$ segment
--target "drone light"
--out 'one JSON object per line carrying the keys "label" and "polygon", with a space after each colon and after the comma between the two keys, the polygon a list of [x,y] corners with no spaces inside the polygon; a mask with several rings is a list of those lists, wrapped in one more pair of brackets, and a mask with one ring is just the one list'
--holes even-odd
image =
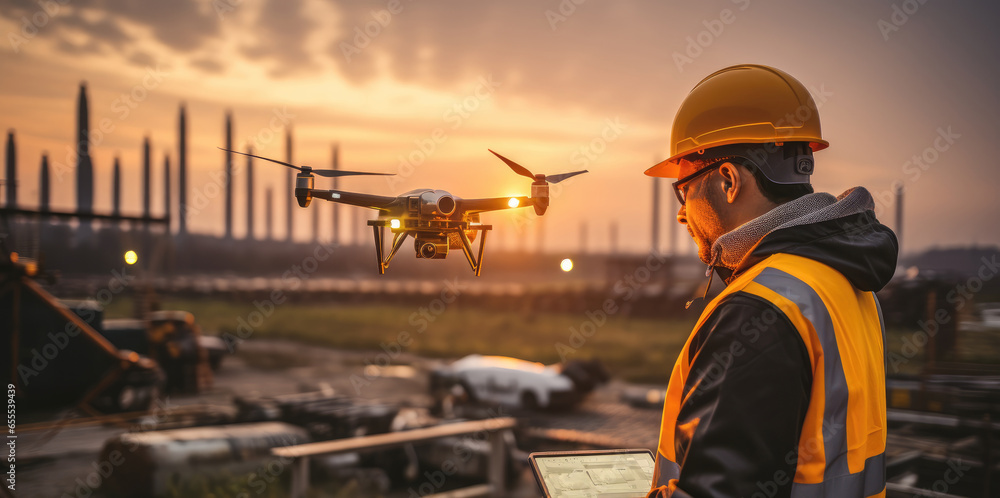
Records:
{"label": "drone light", "polygon": [[519,206],[519,202],[517,198],[513,197],[511,197],[508,202],[508,206],[511,208],[515,208]]}
{"label": "drone light", "polygon": [[129,250],[124,254],[124,258],[125,262],[129,265],[133,265],[137,262],[138,258],[137,253],[133,250]]}
{"label": "drone light", "polygon": [[398,219],[391,219],[390,222],[390,226],[392,229],[396,229],[400,228],[401,224],[400,220]]}
{"label": "drone light", "polygon": [[565,272],[570,272],[573,268],[573,261],[569,258],[567,258],[562,260],[560,264],[560,268]]}

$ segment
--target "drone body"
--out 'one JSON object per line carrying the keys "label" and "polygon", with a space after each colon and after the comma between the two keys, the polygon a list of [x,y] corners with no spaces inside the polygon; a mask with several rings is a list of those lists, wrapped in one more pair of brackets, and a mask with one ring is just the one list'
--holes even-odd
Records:
{"label": "drone body", "polygon": [[[377,210],[378,218],[367,223],[373,228],[379,273],[383,274],[407,237],[413,236],[416,257],[424,259],[445,259],[450,249],[461,249],[477,277],[481,274],[486,235],[493,226],[480,224],[480,212],[533,206],[537,215],[543,215],[549,204],[549,183],[555,183],[585,172],[586,170],[558,175],[534,175],[525,168],[493,152],[517,173],[532,179],[531,197],[512,197],[463,199],[443,190],[427,189],[416,189],[394,197],[335,190],[315,189],[315,175],[327,177],[385,174],[331,170],[315,170],[306,166],[297,166],[259,156],[230,151],[291,167],[298,170],[294,192],[299,207],[308,207],[314,198]],[[389,253],[384,255],[384,231],[387,227],[393,235]],[[477,237],[477,232],[481,232],[477,255],[473,253],[472,243]]]}

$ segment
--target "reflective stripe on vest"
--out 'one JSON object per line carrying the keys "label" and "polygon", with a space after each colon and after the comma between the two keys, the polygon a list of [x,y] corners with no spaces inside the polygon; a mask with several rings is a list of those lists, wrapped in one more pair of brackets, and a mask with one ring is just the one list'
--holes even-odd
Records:
{"label": "reflective stripe on vest", "polygon": [[[812,287],[787,272],[772,267],[764,269],[753,281],[767,288],[795,304],[801,313],[812,325],[823,349],[824,393],[823,437],[825,458],[823,482],[809,484],[793,482],[792,497],[806,497],[869,496],[879,494],[885,488],[885,469],[884,452],[867,458],[861,471],[854,473],[849,472],[847,460],[847,416],[849,392],[834,328],[827,306]],[[872,295],[880,329],[880,338],[884,343],[885,329],[877,299]],[[883,367],[885,366],[885,355],[883,354]]]}
{"label": "reflective stripe on vest", "polygon": [[653,483],[654,487],[664,486],[668,486],[671,480],[678,479],[680,472],[680,468],[678,464],[668,459],[658,452],[656,456],[656,464],[654,470],[654,476]]}
{"label": "reflective stripe on vest", "polygon": [[[698,331],[720,302],[731,293],[742,292],[756,296],[771,303],[788,318],[803,340],[813,367],[813,387],[797,453],[790,454],[789,458],[798,460],[792,491],[794,497],[853,496],[882,496],[885,491],[884,451],[885,447],[885,331],[881,311],[874,293],[856,290],[840,273],[821,263],[797,256],[776,254],[759,263],[735,280],[706,307],[693,330]],[[683,455],[675,455],[675,431],[684,430],[676,424],[690,367],[689,361],[692,333],[674,366],[665,402],[653,487],[669,485],[671,479],[679,479],[681,469],[674,460],[683,460]]]}

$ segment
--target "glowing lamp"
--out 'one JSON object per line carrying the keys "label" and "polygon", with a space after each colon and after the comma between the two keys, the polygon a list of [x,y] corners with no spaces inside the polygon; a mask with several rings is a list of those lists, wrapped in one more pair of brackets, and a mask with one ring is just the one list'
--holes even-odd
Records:
{"label": "glowing lamp", "polygon": [[573,262],[571,259],[567,258],[562,260],[560,264],[560,268],[565,272],[570,272],[573,268]]}
{"label": "glowing lamp", "polygon": [[519,206],[519,202],[517,198],[511,197],[508,202],[508,206],[511,208],[515,208]]}
{"label": "glowing lamp", "polygon": [[400,228],[401,224],[400,220],[398,219],[391,219],[390,222],[390,226],[392,229],[396,229]]}
{"label": "glowing lamp", "polygon": [[124,258],[125,262],[129,265],[133,265],[138,261],[138,256],[136,252],[131,249],[124,254]]}

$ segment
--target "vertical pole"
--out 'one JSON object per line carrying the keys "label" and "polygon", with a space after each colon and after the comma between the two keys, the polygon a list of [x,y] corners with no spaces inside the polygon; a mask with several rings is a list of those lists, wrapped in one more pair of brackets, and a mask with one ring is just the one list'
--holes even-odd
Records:
{"label": "vertical pole", "polygon": [[659,254],[659,243],[660,213],[660,177],[653,177],[653,191],[652,214],[652,233],[651,235],[652,241],[651,249],[654,254]]}
{"label": "vertical pole", "polygon": [[170,224],[172,207],[171,190],[171,166],[169,152],[164,155],[164,206],[164,216],[167,221],[165,231],[166,236],[170,234]]}
{"label": "vertical pole", "polygon": [[903,214],[903,204],[904,198],[903,183],[899,181],[896,186],[896,206],[895,221],[896,229],[895,233],[899,248],[898,253],[902,254]]}
{"label": "vertical pole", "polygon": [[309,456],[303,456],[298,458],[294,461],[292,469],[291,498],[305,498],[309,487]]}
{"label": "vertical pole", "polygon": [[47,153],[43,153],[42,157],[39,187],[39,206],[41,211],[48,211],[50,208],[50,184],[49,163]]}
{"label": "vertical pole", "polygon": [[[287,182],[286,185],[286,240],[290,242],[293,238],[293,212],[296,202],[293,196],[296,172],[293,170],[286,175]],[[290,123],[286,129],[285,143],[286,153],[285,163],[293,164],[292,139],[292,127]]]}
{"label": "vertical pole", "polygon": [[500,497],[506,496],[505,489],[505,475],[506,453],[506,447],[504,434],[506,431],[493,432],[490,438],[490,454],[488,474],[488,482],[492,488],[492,495]]}
{"label": "vertical pole", "polygon": [[[940,352],[937,344],[946,343],[945,341],[941,341],[941,334],[936,334],[930,337],[925,346],[925,360],[926,366],[932,368],[936,366],[937,360]],[[929,323],[936,319],[935,315],[937,307],[937,292],[931,289],[926,296],[926,316]]]}
{"label": "vertical pole", "polygon": [[[247,155],[247,182],[246,186],[247,190],[247,208],[246,213],[247,221],[246,234],[245,238],[248,240],[254,240],[254,183],[253,158]],[[253,151],[252,146],[247,146],[247,153],[252,155]]]}
{"label": "vertical pole", "polygon": [[147,135],[143,140],[142,159],[142,216],[148,219],[151,215],[151,170],[150,155],[151,149],[150,140]]}
{"label": "vertical pole", "polygon": [[676,214],[679,211],[680,207],[674,195],[668,195],[668,204],[670,207],[669,213],[674,217],[668,217],[669,223],[669,254],[673,257],[677,256],[678,230],[679,224],[676,219]]}
{"label": "vertical pole", "polygon": [[[990,412],[988,410],[984,417],[985,427],[985,431],[983,449],[983,468],[985,471],[983,478],[983,497],[987,498],[991,496],[990,491],[993,468],[992,450],[993,442],[993,431]],[[994,408],[991,403],[990,409]]]}
{"label": "vertical pole", "polygon": [[265,203],[264,207],[265,215],[265,221],[266,229],[265,227],[266,240],[273,240],[273,188],[267,187],[265,195]]}
{"label": "vertical pole", "polygon": [[232,177],[233,172],[232,161],[232,153],[228,151],[232,149],[232,116],[231,111],[227,111],[225,118],[225,135],[226,151],[224,151],[225,192],[225,239],[232,239],[233,206]]}
{"label": "vertical pole", "polygon": [[178,137],[178,235],[184,235],[187,231],[186,223],[187,185],[187,158],[186,135],[186,113],[184,104],[181,104],[179,114]]}
{"label": "vertical pole", "polygon": [[112,214],[116,216],[121,215],[121,174],[120,161],[118,157],[115,157],[113,165],[112,206]]}
{"label": "vertical pole", "polygon": [[6,145],[6,153],[5,157],[6,165],[6,206],[10,208],[16,208],[17,200],[16,161],[16,151],[14,135],[14,129],[8,130]]}
{"label": "vertical pole", "polygon": [[312,212],[313,210],[312,227],[313,236],[312,238],[313,242],[318,242],[319,238],[320,222],[319,216],[320,212],[320,207],[324,204],[316,203],[313,207]]}
{"label": "vertical pole", "polygon": [[[89,150],[90,139],[89,128],[89,114],[88,101],[85,82],[80,84],[77,112],[77,141],[76,145],[77,155],[77,211],[81,213],[93,213],[93,168]],[[83,239],[89,238],[92,232],[92,219],[80,220],[80,225]]]}
{"label": "vertical pole", "polygon": [[[12,303],[11,326],[12,337],[11,344],[11,367],[10,378],[12,381],[17,378],[17,368],[19,361],[18,356],[19,352],[20,330],[20,313],[21,291],[21,281],[15,280],[12,291]],[[17,384],[19,390],[24,388],[19,381]],[[22,390],[19,394],[23,394]]]}
{"label": "vertical pole", "polygon": [[[333,220],[332,224],[333,230],[333,245],[339,245],[339,225],[340,221],[339,210],[339,203],[334,202],[332,207],[333,211]],[[332,170],[339,170],[339,144],[334,144],[332,152]],[[333,190],[339,190],[339,177],[333,177]]]}

